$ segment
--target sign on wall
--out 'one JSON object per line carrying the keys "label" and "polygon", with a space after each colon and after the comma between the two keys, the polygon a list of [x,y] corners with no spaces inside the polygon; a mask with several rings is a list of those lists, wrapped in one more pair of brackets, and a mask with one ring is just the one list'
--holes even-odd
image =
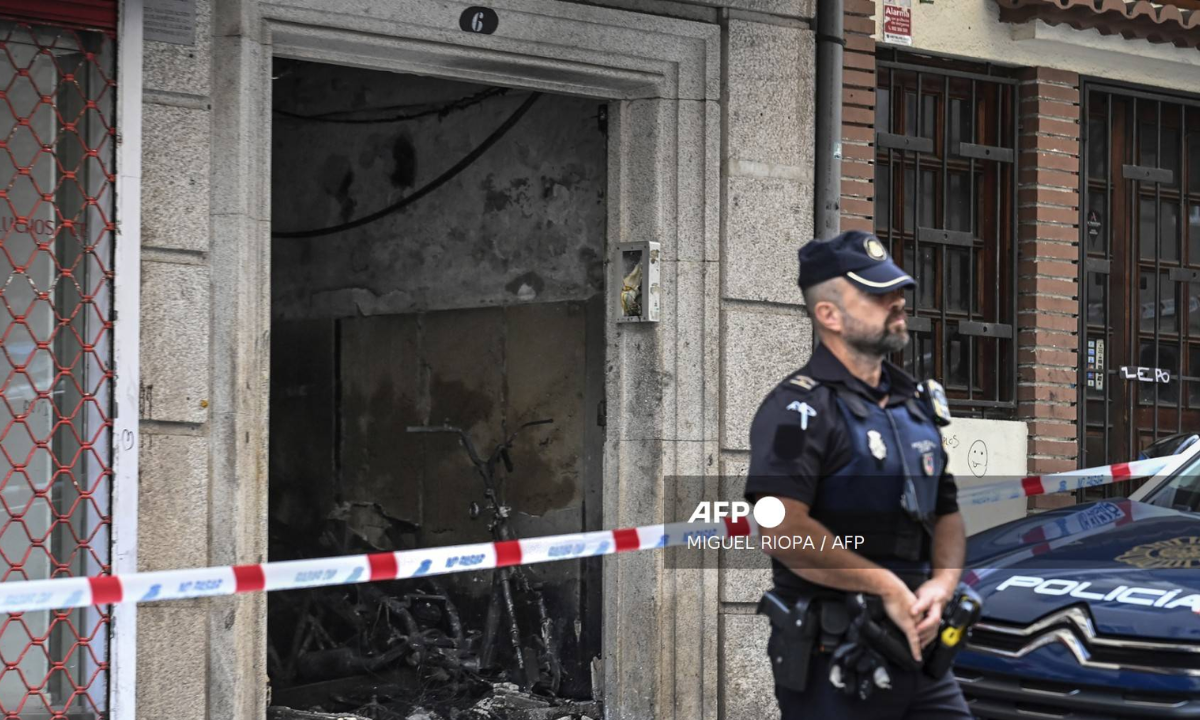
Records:
{"label": "sign on wall", "polygon": [[484,7],[473,6],[466,9],[460,16],[460,29],[465,32],[480,34],[493,34],[498,27],[499,17],[493,9]]}
{"label": "sign on wall", "polygon": [[[954,474],[960,491],[965,488],[1006,479],[1022,478],[1027,474],[1028,430],[1024,422],[954,418],[949,426],[942,428],[943,443],[949,458],[949,470]],[[1027,499],[1020,499],[962,509],[969,535],[1026,515]]]}
{"label": "sign on wall", "polygon": [[143,20],[145,40],[188,46],[195,44],[195,30],[196,8],[195,0],[145,0]]}
{"label": "sign on wall", "polygon": [[1105,340],[1101,338],[1089,338],[1087,342],[1086,381],[1088,387],[1100,391],[1104,390],[1105,380]]}
{"label": "sign on wall", "polygon": [[884,0],[883,11],[883,30],[885,43],[909,46],[913,45],[912,32],[912,17],[911,0]]}

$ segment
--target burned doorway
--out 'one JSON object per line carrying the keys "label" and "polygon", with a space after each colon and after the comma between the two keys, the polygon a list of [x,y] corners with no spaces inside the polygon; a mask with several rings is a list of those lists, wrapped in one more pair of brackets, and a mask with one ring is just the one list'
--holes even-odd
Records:
{"label": "burned doorway", "polygon": [[[275,66],[272,136],[272,288],[269,554],[271,560],[461,544],[494,539],[497,515],[464,447],[453,433],[407,433],[414,426],[459,426],[484,456],[526,422],[554,419],[521,432],[496,472],[508,531],[519,538],[600,528],[604,378],[604,240],[606,233],[607,148],[605,107],[601,102],[369,70],[280,59]],[[502,592],[489,571],[375,585],[274,594],[268,598],[269,671],[275,704],[380,717],[454,717],[476,704],[493,713],[461,717],[507,717],[503,706],[557,702],[524,695],[590,700],[592,660],[600,654],[600,564],[593,560],[531,567],[526,582],[512,577],[517,641]],[[491,699],[493,682],[518,688]]]}
{"label": "burned doorway", "polygon": [[[1084,156],[1081,302],[1084,310],[1081,326],[1081,382],[1087,400],[1079,405],[1084,466],[1129,461],[1156,440],[1182,432],[1200,431],[1200,103],[1193,100],[1101,85],[1087,85],[1085,93]],[[1129,491],[1117,485],[1107,492]]]}

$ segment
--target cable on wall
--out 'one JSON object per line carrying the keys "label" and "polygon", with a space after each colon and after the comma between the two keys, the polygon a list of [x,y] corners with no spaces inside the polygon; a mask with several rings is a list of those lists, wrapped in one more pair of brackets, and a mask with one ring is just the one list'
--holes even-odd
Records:
{"label": "cable on wall", "polygon": [[465,156],[460,161],[427,184],[393,204],[361,218],[337,225],[323,228],[288,232],[272,232],[272,238],[308,238],[328,235],[360,227],[397,212],[429,194],[453,178],[473,163],[514,127],[540,97],[543,93],[535,92],[528,97],[512,115],[478,146]]}

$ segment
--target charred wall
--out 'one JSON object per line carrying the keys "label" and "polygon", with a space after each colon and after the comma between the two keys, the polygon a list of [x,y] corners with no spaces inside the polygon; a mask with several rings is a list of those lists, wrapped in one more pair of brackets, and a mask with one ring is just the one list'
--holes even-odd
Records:
{"label": "charred wall", "polygon": [[[376,315],[585,299],[602,290],[607,178],[606,106],[594,100],[544,94],[513,129],[454,179],[405,209],[366,226],[317,238],[278,240],[273,249],[272,301],[275,320]],[[384,208],[429,183],[477,147],[521,105],[528,93],[428,78],[303,62],[276,61],[272,213],[274,229],[282,232],[333,226]],[[361,120],[418,116],[408,120],[362,124]]]}
{"label": "charred wall", "polygon": [[[603,104],[572,98],[545,95],[510,133],[454,179],[406,209],[364,227],[320,237],[276,239],[272,259],[271,556],[278,559],[325,551],[320,533],[343,521],[342,550],[459,544],[490,539],[487,510],[472,521],[470,504],[485,505],[483,484],[454,436],[408,434],[407,426],[449,424],[466,429],[483,454],[524,421],[553,417],[553,425],[527,430],[511,451],[516,470],[503,481],[514,534],[525,537],[598,528],[603,380],[603,310],[606,162]],[[423,187],[492,133],[527,96],[458,83],[309,63],[277,62],[275,91],[273,216],[279,230],[325,227],[365,215]],[[561,562],[529,569],[542,586],[568,668],[562,691],[577,696],[590,693],[590,660],[599,651],[598,564]],[[491,588],[491,573],[467,573],[443,578],[470,627],[481,626]],[[322,121],[420,115],[414,120],[360,125]],[[403,540],[387,530],[404,527]]]}

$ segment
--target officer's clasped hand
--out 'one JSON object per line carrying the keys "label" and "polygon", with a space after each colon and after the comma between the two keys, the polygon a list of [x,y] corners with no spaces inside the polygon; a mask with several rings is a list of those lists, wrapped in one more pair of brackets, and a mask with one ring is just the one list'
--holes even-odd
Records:
{"label": "officer's clasped hand", "polygon": [[919,661],[923,644],[920,642],[917,621],[912,610],[918,606],[918,597],[897,579],[894,591],[882,597],[883,610],[895,626],[904,636],[907,641],[911,655],[914,659]]}
{"label": "officer's clasped hand", "polygon": [[943,583],[933,579],[924,583],[916,592],[916,602],[913,606],[911,613],[916,622],[915,628],[919,638],[919,645],[922,649],[936,638],[942,619],[942,614],[954,593],[953,588],[946,588]]}

